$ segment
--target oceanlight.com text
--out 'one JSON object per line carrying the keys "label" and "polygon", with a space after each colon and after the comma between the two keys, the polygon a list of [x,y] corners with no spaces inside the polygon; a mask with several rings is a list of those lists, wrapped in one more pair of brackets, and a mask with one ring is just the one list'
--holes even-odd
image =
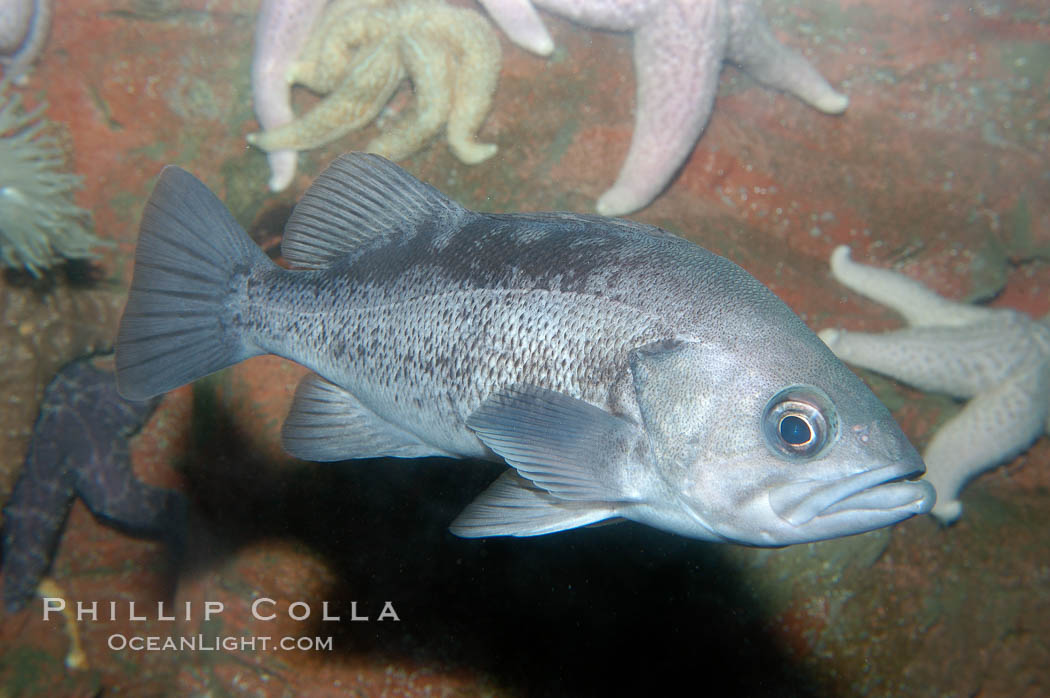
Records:
{"label": "oceanlight.com text", "polygon": [[277,638],[269,636],[223,636],[202,634],[187,636],[127,635],[116,633],[110,635],[107,642],[110,649],[116,651],[130,650],[138,652],[143,651],[263,651],[280,649],[286,651],[333,651],[333,637],[304,637],[284,636]]}

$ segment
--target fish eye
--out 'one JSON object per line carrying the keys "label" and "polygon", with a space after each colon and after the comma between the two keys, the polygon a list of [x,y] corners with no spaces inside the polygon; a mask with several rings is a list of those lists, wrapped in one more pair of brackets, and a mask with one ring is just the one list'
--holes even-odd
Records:
{"label": "fish eye", "polygon": [[766,405],[763,420],[763,429],[767,444],[775,454],[792,458],[808,459],[818,455],[832,439],[835,424],[834,409],[830,401],[823,392],[811,387],[794,386],[778,392]]}

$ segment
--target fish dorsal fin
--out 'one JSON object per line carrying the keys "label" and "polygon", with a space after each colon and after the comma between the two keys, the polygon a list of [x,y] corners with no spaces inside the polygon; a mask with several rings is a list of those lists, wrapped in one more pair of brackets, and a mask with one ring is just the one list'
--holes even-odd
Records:
{"label": "fish dorsal fin", "polygon": [[412,236],[424,224],[434,230],[442,231],[457,224],[468,211],[433,187],[417,179],[393,163],[375,154],[353,152],[339,157],[314,181],[295,208],[286,227],[282,244],[282,254],[289,263],[298,268],[316,269],[326,267],[349,252],[377,241]]}

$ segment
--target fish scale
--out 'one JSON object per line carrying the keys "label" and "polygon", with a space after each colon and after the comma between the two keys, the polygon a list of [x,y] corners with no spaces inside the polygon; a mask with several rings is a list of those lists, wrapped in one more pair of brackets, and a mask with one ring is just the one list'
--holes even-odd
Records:
{"label": "fish scale", "polygon": [[[406,289],[394,282],[395,292],[372,288],[359,289],[337,280],[317,281],[322,294],[296,292],[301,274],[285,274],[281,282],[255,284],[258,294],[247,293],[235,302],[242,307],[247,340],[266,353],[296,354],[299,362],[358,396],[387,421],[411,424],[417,434],[443,451],[481,457],[489,453],[466,426],[465,419],[492,391],[518,383],[537,385],[605,406],[610,403],[610,389],[618,376],[625,374],[629,350],[672,332],[666,324],[640,313],[628,314],[622,304],[583,294],[523,288],[469,289],[450,291],[441,278],[430,277]],[[602,314],[608,316],[600,338],[586,332]],[[313,274],[338,274],[343,278],[354,278],[352,269]],[[434,395],[447,396],[448,401],[433,402]],[[427,404],[421,411],[413,405],[417,401]],[[338,336],[329,328],[344,328]]]}

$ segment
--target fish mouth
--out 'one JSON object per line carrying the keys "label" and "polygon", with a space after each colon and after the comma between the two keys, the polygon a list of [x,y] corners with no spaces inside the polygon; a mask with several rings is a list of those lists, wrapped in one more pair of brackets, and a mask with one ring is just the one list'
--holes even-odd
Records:
{"label": "fish mouth", "polygon": [[926,480],[910,480],[906,478],[922,475],[925,469],[921,463],[902,461],[830,482],[813,480],[791,483],[772,490],[769,495],[770,504],[776,514],[794,527],[829,527],[829,536],[842,534],[834,531],[841,527],[857,533],[897,522],[915,515],[928,513],[935,503],[936,495],[933,486]]}

